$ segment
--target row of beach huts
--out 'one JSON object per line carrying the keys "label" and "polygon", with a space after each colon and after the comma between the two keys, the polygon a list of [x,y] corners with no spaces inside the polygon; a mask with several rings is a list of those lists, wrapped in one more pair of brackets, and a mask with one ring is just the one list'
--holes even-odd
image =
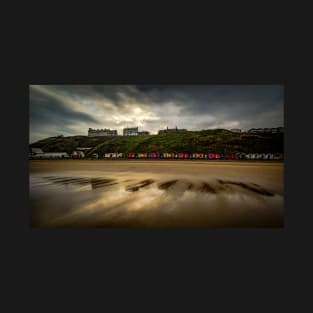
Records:
{"label": "row of beach huts", "polygon": [[[209,159],[240,160],[283,160],[283,153],[244,153],[240,152],[234,153],[185,153],[163,152],[159,153],[155,152],[151,152],[149,153],[105,153],[101,155],[94,153],[89,156],[93,159]],[[34,148],[29,155],[30,159],[85,159],[85,153],[80,150],[76,150],[69,154],[65,152],[44,152],[40,149]]]}
{"label": "row of beach huts", "polygon": [[136,159],[209,159],[248,160],[283,160],[283,153],[222,153],[158,153],[153,152],[149,153],[126,153],[128,154],[120,153],[106,153],[100,157],[97,153],[92,154],[92,158],[119,159],[117,158]]}

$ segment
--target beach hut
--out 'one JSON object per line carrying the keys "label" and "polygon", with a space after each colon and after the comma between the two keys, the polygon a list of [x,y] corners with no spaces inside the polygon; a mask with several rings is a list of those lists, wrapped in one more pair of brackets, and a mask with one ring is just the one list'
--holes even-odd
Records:
{"label": "beach hut", "polygon": [[69,153],[63,152],[44,152],[46,153],[39,154],[39,159],[67,159],[71,157],[67,154]]}
{"label": "beach hut", "polygon": [[282,160],[283,158],[283,154],[279,153],[275,153],[273,159],[276,160]]}
{"label": "beach hut", "polygon": [[262,158],[262,154],[258,153],[255,153],[255,158],[256,160],[260,160]]}
{"label": "beach hut", "polygon": [[235,159],[237,159],[242,160],[246,158],[246,154],[244,153],[238,152],[240,153],[236,153],[235,155]]}
{"label": "beach hut", "polygon": [[209,153],[208,155],[209,159],[215,159],[215,153]]}
{"label": "beach hut", "polygon": [[85,154],[81,151],[73,151],[71,155],[72,158],[77,159],[84,158],[85,156]]}
{"label": "beach hut", "polygon": [[31,148],[31,154],[34,155],[39,154],[43,154],[44,153],[42,149],[38,148]]}
{"label": "beach hut", "polygon": [[225,158],[225,159],[229,159],[227,160],[231,159],[235,159],[236,155],[234,153],[230,153],[226,155]]}
{"label": "beach hut", "polygon": [[274,154],[272,153],[266,153],[264,159],[269,160],[273,160],[274,158]]}
{"label": "beach hut", "polygon": [[184,157],[184,153],[178,153],[178,157],[179,159],[183,159]]}

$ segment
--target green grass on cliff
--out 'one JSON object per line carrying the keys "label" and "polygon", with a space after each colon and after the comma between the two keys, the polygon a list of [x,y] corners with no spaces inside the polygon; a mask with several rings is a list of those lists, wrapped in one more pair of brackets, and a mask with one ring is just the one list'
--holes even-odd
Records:
{"label": "green grass on cliff", "polygon": [[76,147],[93,147],[88,151],[87,156],[93,153],[98,153],[102,155],[107,152],[119,152],[126,153],[133,152],[137,153],[152,152],[224,152],[226,148],[226,152],[250,152],[261,153],[266,152],[279,153],[283,153],[283,134],[264,134],[234,133],[230,131],[221,129],[214,130],[190,131],[175,132],[161,135],[137,136],[95,137],[81,136],[59,137],[52,137],[41,140],[30,145],[30,147],[42,148],[43,152],[66,152],[71,153]]}

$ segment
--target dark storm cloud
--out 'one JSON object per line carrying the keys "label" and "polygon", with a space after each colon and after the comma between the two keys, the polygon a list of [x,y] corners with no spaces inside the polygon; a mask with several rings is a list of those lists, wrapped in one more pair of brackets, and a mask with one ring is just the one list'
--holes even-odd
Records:
{"label": "dark storm cloud", "polygon": [[73,134],[73,130],[70,126],[79,122],[86,123],[97,123],[97,120],[92,115],[82,112],[73,110],[61,101],[52,97],[41,93],[35,89],[30,88],[30,140],[42,138],[59,134],[65,134],[69,135]]}
{"label": "dark storm cloud", "polygon": [[76,121],[78,120],[88,122],[96,122],[96,119],[92,116],[88,114],[81,112],[74,111],[60,104],[57,100],[49,98],[44,100],[31,96],[30,99],[32,102],[30,109],[30,120],[36,122],[51,122],[55,124],[61,124],[65,121]]}
{"label": "dark storm cloud", "polygon": [[227,121],[242,128],[261,127],[273,127],[283,125],[283,86],[279,85],[190,85],[184,86],[180,85],[168,86],[159,85],[153,86],[138,86],[138,89],[143,91],[152,103],[163,106],[169,99],[180,107],[180,117],[184,119],[192,116],[197,118],[206,115],[215,117],[215,120],[209,120],[205,122],[197,120],[193,122],[195,128],[218,127],[227,123]]}
{"label": "dark storm cloud", "polygon": [[130,98],[145,99],[145,95],[137,90],[135,86],[125,85],[62,85],[54,86],[49,87],[56,91],[69,97],[72,97],[76,99],[97,100],[101,100],[106,99],[118,106],[123,106],[124,104],[123,100],[126,96]]}
{"label": "dark storm cloud", "polygon": [[30,110],[30,124],[47,124],[60,125],[67,126],[63,124],[66,123],[79,121],[90,122],[96,122],[96,119],[92,115],[77,111],[74,111],[64,105],[55,99],[48,97],[43,97],[35,91],[31,90],[30,95],[30,103],[31,101]]}
{"label": "dark storm cloud", "polygon": [[160,86],[162,85],[155,86],[138,86],[138,90],[143,90],[153,103],[161,104],[170,99],[174,100],[188,110],[188,112],[202,114],[207,111],[209,112],[216,111],[238,109],[244,108],[246,113],[248,111],[255,112],[267,110],[272,106],[282,105],[283,101],[283,87],[276,85],[247,85],[243,86],[239,85],[215,85],[193,85]]}
{"label": "dark storm cloud", "polygon": [[49,135],[60,133],[67,135],[86,134],[89,127],[117,129],[120,134],[124,126],[138,126],[142,129],[155,133],[162,127],[177,127],[190,129],[221,128],[237,128],[246,129],[254,127],[272,127],[283,126],[283,86],[279,85],[140,85],[136,86],[132,85],[43,85],[43,86],[30,86],[30,139],[34,140]]}

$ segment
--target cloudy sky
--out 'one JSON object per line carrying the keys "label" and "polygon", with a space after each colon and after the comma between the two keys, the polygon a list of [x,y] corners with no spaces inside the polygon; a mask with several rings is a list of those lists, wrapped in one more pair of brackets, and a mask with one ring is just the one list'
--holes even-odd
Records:
{"label": "cloudy sky", "polygon": [[124,127],[138,126],[140,130],[146,130],[154,134],[160,129],[177,127],[192,130],[197,130],[219,128],[229,129],[233,128],[248,129],[254,127],[274,127],[283,126],[283,119],[284,91],[282,85],[30,85],[30,143],[44,138],[62,134],[66,136],[75,135],[87,135],[88,128],[107,128],[116,129],[120,135]]}

